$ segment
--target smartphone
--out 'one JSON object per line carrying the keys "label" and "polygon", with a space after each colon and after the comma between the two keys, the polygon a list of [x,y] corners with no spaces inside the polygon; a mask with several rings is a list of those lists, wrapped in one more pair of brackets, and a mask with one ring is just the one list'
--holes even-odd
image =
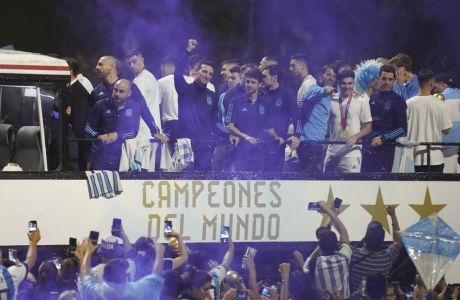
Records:
{"label": "smartphone", "polygon": [[165,221],[164,222],[164,234],[165,236],[169,235],[172,231],[173,226],[172,222],[173,221],[167,220]]}
{"label": "smartphone", "polygon": [[228,226],[221,226],[221,230],[220,239],[221,243],[228,243],[230,235],[230,227]]}
{"label": "smartphone", "polygon": [[77,239],[75,238],[71,238],[73,237],[69,238],[69,251],[72,252],[76,251],[77,243]]}
{"label": "smartphone", "polygon": [[335,198],[333,203],[333,207],[337,209],[340,208],[343,201],[343,200],[339,198]]}
{"label": "smartphone", "polygon": [[16,263],[17,259],[17,250],[13,249],[9,249],[9,260],[12,262]]}
{"label": "smartphone", "polygon": [[59,269],[60,271],[61,267],[62,258],[58,257],[53,257],[52,259],[58,271]]}
{"label": "smartphone", "polygon": [[266,297],[271,298],[270,288],[266,286],[264,286],[262,291],[261,295]]}
{"label": "smartphone", "polygon": [[236,299],[243,300],[243,299],[246,300],[248,296],[247,291],[237,291]]}
{"label": "smartphone", "polygon": [[37,221],[35,220],[31,220],[31,222],[30,220],[28,224],[29,230],[29,232],[32,232],[37,230]]}
{"label": "smartphone", "polygon": [[90,231],[89,238],[91,242],[93,245],[97,245],[98,244],[99,232],[97,231]]}
{"label": "smartphone", "polygon": [[120,237],[121,233],[121,219],[115,218],[113,218],[111,234],[114,236]]}
{"label": "smartphone", "polygon": [[322,210],[318,202],[309,202],[308,205],[308,210],[316,211],[320,211]]}

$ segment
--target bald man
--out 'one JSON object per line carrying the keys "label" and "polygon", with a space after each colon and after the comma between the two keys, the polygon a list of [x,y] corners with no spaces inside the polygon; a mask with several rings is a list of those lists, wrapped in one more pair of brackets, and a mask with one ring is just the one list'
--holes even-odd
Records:
{"label": "bald man", "polygon": [[115,83],[118,79],[118,70],[119,62],[115,57],[111,56],[102,56],[98,61],[95,69],[97,76],[102,82],[94,88],[90,95],[89,100],[89,105],[91,110],[99,100],[110,98],[112,95],[112,91]]}
{"label": "bald man", "polygon": [[[119,170],[122,145],[124,141],[135,138],[139,129],[140,117],[144,118],[146,113],[138,103],[130,98],[131,94],[131,82],[125,79],[121,79],[115,82],[112,93],[112,97],[100,100],[95,104],[85,128],[85,132],[91,137],[99,139],[91,146],[90,160],[91,164],[90,169],[95,170]],[[154,121],[149,112],[150,117],[150,121],[144,120],[151,131],[152,135],[158,138],[163,138],[159,133]]]}

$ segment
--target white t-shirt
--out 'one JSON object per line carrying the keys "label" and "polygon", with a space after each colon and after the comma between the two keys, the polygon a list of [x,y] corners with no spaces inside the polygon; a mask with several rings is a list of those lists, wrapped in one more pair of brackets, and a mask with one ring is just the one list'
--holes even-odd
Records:
{"label": "white t-shirt", "polygon": [[[139,89],[154,119],[156,125],[161,131],[160,105],[160,92],[158,83],[156,79],[152,73],[145,69],[140,72],[141,73],[134,78],[133,82]],[[137,137],[149,139],[151,136],[150,130],[143,120],[141,119],[138,133]]]}
{"label": "white t-shirt", "polygon": [[[354,96],[351,101],[348,109],[346,130],[349,137],[357,133],[361,130],[361,125],[372,121],[371,113],[368,99],[361,96]],[[341,125],[341,115],[338,95],[332,98],[331,105],[331,110],[328,125],[328,130],[331,140],[339,141],[346,140],[340,137]],[[339,155],[345,157],[361,157],[361,145],[355,145],[351,148],[344,145],[328,145],[327,154],[330,155]],[[345,114],[348,98],[342,99],[342,107]]]}
{"label": "white t-shirt", "polygon": [[19,285],[24,279],[25,281],[28,272],[28,268],[25,264],[21,263],[18,265],[9,266],[8,271],[10,273],[13,283],[15,291],[15,295],[17,294]]}
{"label": "white t-shirt", "polygon": [[[452,124],[446,103],[433,96],[414,96],[407,101],[408,133],[408,141],[427,142],[442,142],[443,130],[451,128]],[[427,146],[416,146],[414,150],[414,163],[416,166],[427,165]],[[444,159],[441,146],[432,146],[430,151],[431,159],[431,165],[439,165],[444,163]]]}
{"label": "white t-shirt", "polygon": [[313,85],[316,84],[316,80],[312,75],[308,74],[304,79],[298,91],[297,96],[297,103],[302,103],[303,101],[303,96],[308,88]]}
{"label": "white t-shirt", "polygon": [[[161,100],[160,99],[162,114],[162,118],[163,122],[168,121],[174,120],[178,120],[178,95],[174,83],[174,75],[168,75],[158,80],[159,87]],[[190,84],[194,81],[194,77],[183,75],[186,82]],[[208,83],[207,88],[215,93],[215,88],[212,83]]]}

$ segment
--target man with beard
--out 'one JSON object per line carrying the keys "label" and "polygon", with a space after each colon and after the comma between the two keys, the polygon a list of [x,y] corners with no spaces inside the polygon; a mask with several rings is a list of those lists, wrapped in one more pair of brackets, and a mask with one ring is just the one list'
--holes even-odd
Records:
{"label": "man with beard", "polygon": [[103,99],[107,99],[111,97],[113,88],[115,83],[118,79],[118,72],[119,62],[115,57],[111,56],[104,56],[99,59],[95,69],[97,77],[103,81],[94,88],[90,95],[89,102],[89,109],[91,110],[98,101]]}
{"label": "man with beard", "polygon": [[[302,171],[313,173],[323,172],[323,145],[317,142],[324,140],[326,134],[331,105],[331,94],[335,91],[336,75],[332,67],[327,65],[322,68],[319,81],[320,85],[316,84],[316,80],[310,75],[306,75],[303,83],[298,93],[302,92],[300,100],[301,111],[299,120],[297,122],[295,135],[287,139],[291,144],[291,149],[296,150],[299,157],[300,169]],[[299,100],[299,93],[297,99]],[[311,79],[306,78],[311,77]]]}
{"label": "man with beard", "polygon": [[[119,171],[121,152],[121,146],[124,140],[135,138],[138,132],[140,119],[143,112],[141,107],[137,102],[130,98],[131,94],[131,83],[125,79],[120,79],[114,85],[112,97],[98,101],[94,107],[84,130],[90,137],[97,138],[99,141],[93,143],[90,154],[91,170],[112,170]],[[156,134],[156,127],[152,119],[151,129],[152,134]]]}
{"label": "man with beard", "polygon": [[[179,138],[186,138],[190,139],[194,157],[193,171],[211,171],[212,161],[215,145],[214,141],[215,135],[215,127],[217,115],[217,102],[215,93],[206,87],[210,82],[214,73],[214,67],[212,63],[203,59],[198,64],[198,68],[193,83],[189,84],[180,73],[176,71],[174,75],[174,83],[178,96],[178,110]],[[190,38],[186,51],[186,55],[191,53],[198,45],[198,41]],[[178,65],[180,71],[180,67],[184,62],[184,57],[182,57]]]}

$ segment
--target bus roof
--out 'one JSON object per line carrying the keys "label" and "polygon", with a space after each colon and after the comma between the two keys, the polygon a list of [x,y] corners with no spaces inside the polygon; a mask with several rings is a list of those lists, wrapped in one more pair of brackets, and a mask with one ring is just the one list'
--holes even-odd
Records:
{"label": "bus roof", "polygon": [[0,50],[0,74],[16,74],[54,76],[70,76],[70,68],[65,60],[45,55],[27,52],[11,50]]}

